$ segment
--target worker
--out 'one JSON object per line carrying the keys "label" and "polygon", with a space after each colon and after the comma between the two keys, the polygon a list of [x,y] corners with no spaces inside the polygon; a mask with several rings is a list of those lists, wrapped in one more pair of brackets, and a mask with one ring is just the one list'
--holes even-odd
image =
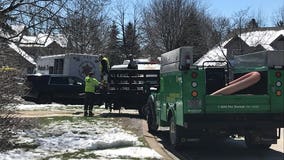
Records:
{"label": "worker", "polygon": [[138,67],[136,61],[135,62],[132,54],[129,55],[129,60],[128,69],[138,69]]}
{"label": "worker", "polygon": [[109,61],[105,56],[101,55],[100,54],[101,68],[101,81],[106,81],[107,80],[107,76],[109,71],[110,65],[109,66]]}
{"label": "worker", "polygon": [[89,116],[89,117],[93,116],[93,111],[92,113],[94,102],[95,94],[96,86],[97,88],[100,84],[100,82],[94,77],[94,73],[92,72],[90,72],[85,78],[85,94],[84,111],[84,116]]}

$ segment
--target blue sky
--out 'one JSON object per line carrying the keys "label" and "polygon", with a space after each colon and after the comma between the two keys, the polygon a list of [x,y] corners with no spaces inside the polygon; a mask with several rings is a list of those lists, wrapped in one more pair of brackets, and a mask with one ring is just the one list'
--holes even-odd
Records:
{"label": "blue sky", "polygon": [[[263,22],[265,26],[272,26],[273,24],[272,18],[275,14],[275,12],[279,10],[283,5],[284,7],[284,0],[198,0],[196,1],[200,1],[202,5],[208,8],[209,13],[215,17],[216,16],[224,16],[229,18],[233,16],[234,14],[235,13],[245,9],[249,8],[249,14],[257,16],[259,11],[260,13],[261,11],[261,16],[264,21],[265,22]],[[130,15],[134,11],[130,8],[132,8],[132,4],[137,3],[141,5],[145,5],[149,3],[151,0],[112,0],[114,6],[118,3],[127,4],[128,11]]]}
{"label": "blue sky", "polygon": [[255,15],[257,15],[259,11],[262,13],[262,16],[265,20],[266,26],[270,26],[272,23],[272,18],[275,14],[275,12],[279,10],[283,5],[284,7],[284,0],[201,0],[204,5],[207,6],[211,14],[218,16],[232,17],[234,13],[239,12],[237,11],[243,10],[249,8],[250,14]]}

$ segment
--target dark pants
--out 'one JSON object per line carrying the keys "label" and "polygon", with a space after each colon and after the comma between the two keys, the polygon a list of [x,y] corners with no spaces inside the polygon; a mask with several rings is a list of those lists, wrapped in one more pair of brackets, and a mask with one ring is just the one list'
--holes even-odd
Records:
{"label": "dark pants", "polygon": [[86,92],[84,106],[84,110],[85,112],[89,110],[91,112],[92,112],[94,103],[94,93]]}

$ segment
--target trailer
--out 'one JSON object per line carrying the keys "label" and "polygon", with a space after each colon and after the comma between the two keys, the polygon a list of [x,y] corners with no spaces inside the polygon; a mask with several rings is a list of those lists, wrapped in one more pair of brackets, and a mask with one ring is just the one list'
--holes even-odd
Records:
{"label": "trailer", "polygon": [[100,75],[100,64],[99,56],[97,55],[83,54],[72,53],[68,53],[70,54],[63,54],[47,56],[43,56],[38,58],[37,61],[36,69],[36,73],[41,74],[54,74],[63,75],[74,76],[84,80],[85,76],[90,72],[96,73],[95,74],[96,79],[100,80],[101,76]]}
{"label": "trailer", "polygon": [[[268,149],[271,144],[275,144],[280,136],[280,128],[284,128],[284,86],[284,51],[268,51],[249,54],[236,57],[229,64],[226,62],[206,62],[201,66],[197,66],[193,64],[192,60],[194,52],[192,47],[182,47],[175,50],[162,54],[160,77],[160,85],[157,92],[149,95],[146,107],[146,115],[149,131],[155,133],[159,126],[169,126],[169,140],[171,144],[176,147],[180,147],[188,141],[198,140],[212,136],[222,138],[226,138],[234,136],[245,137],[245,142],[249,148]],[[215,63],[224,64],[217,67],[211,64]]]}
{"label": "trailer", "polygon": [[101,97],[105,103],[105,107],[111,111],[114,110],[120,110],[121,108],[128,109],[134,109],[138,110],[140,115],[144,117],[144,110],[146,105],[147,99],[151,92],[154,92],[154,88],[158,88],[159,84],[160,76],[159,78],[160,70],[160,64],[154,64],[149,61],[143,60],[136,60],[137,64],[137,69],[129,69],[128,66],[129,61],[125,61],[124,64],[120,65],[113,66],[109,71],[107,81],[107,86],[100,91]]}

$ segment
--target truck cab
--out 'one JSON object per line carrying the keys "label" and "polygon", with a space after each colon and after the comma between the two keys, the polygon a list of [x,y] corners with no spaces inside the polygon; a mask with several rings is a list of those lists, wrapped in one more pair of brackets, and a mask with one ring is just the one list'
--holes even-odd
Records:
{"label": "truck cab", "polygon": [[159,91],[150,95],[147,102],[147,119],[149,131],[155,132],[159,126],[170,126],[170,141],[173,146],[180,146],[184,141],[205,138],[209,136],[214,136],[226,138],[232,136],[243,136],[248,147],[255,148],[269,148],[271,144],[275,144],[280,136],[280,128],[284,126],[283,120],[284,108],[284,89],[283,85],[284,81],[284,51],[270,51],[254,53],[235,57],[233,60],[234,64],[227,62],[214,61],[206,62],[201,66],[197,66],[193,64],[192,59],[194,53],[192,47],[182,47],[175,50],[162,54],[161,58],[160,83]]}

